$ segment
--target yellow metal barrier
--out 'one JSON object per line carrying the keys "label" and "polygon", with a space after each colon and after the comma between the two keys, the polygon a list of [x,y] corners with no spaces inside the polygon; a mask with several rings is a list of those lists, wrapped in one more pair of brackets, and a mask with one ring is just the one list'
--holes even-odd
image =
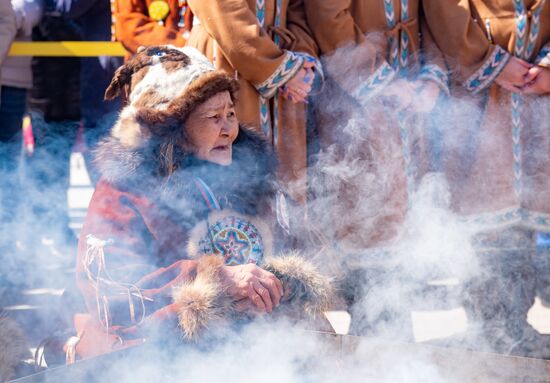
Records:
{"label": "yellow metal barrier", "polygon": [[93,42],[71,41],[64,41],[60,42],[15,42],[12,44],[8,54],[10,56],[33,56],[56,57],[86,57],[109,56],[123,56],[127,53],[120,42]]}

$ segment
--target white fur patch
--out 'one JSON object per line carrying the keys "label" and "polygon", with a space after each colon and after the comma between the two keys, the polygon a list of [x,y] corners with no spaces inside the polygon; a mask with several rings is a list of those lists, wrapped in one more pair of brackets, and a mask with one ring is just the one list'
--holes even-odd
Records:
{"label": "white fur patch", "polygon": [[144,132],[140,124],[135,120],[136,110],[133,106],[129,105],[122,110],[118,119],[111,131],[112,136],[119,139],[122,144],[128,147],[141,147],[146,142],[149,137],[149,132]]}
{"label": "white fur patch", "polygon": [[215,70],[214,66],[199,52],[195,48],[186,47],[184,48],[175,48],[186,54],[190,59],[191,63],[184,67],[175,71],[167,72],[164,66],[160,61],[160,57],[154,56],[152,58],[154,64],[150,66],[145,76],[133,89],[129,97],[130,104],[134,104],[145,92],[152,89],[157,94],[163,97],[168,102],[156,104],[155,108],[161,110],[166,109],[169,102],[183,93],[189,86],[192,82],[202,75]]}

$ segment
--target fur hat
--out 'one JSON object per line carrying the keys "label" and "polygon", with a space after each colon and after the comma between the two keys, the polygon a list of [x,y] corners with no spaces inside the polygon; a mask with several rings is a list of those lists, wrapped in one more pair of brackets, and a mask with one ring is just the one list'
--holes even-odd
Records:
{"label": "fur hat", "polygon": [[111,132],[112,136],[118,138],[126,147],[141,148],[155,136],[164,141],[168,137],[182,134],[182,124],[196,107],[218,93],[228,90],[234,100],[238,87],[237,81],[224,72],[216,69],[199,51],[190,47],[179,48],[169,46],[155,46],[138,49],[138,53],[116,71],[112,81],[105,93],[105,98],[110,100],[124,93],[128,104],[121,112],[118,120]]}

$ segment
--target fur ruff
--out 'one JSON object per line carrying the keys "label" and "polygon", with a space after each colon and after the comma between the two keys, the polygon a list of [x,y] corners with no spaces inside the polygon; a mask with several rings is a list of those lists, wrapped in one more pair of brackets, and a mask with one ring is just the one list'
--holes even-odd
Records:
{"label": "fur ruff", "polygon": [[14,378],[16,366],[24,360],[30,357],[30,352],[23,332],[13,320],[9,318],[0,316],[0,381],[6,381]]}
{"label": "fur ruff", "polygon": [[225,318],[225,313],[231,311],[230,301],[220,283],[219,275],[220,269],[223,265],[223,261],[221,257],[215,256],[206,256],[200,259],[197,269],[197,274],[194,280],[179,286],[175,288],[172,295],[174,303],[177,305],[178,322],[183,334],[184,338],[189,341],[196,341],[202,331],[206,329],[213,322],[218,322]]}
{"label": "fur ruff", "polygon": [[[178,308],[179,325],[183,333],[184,338],[189,341],[197,341],[201,334],[210,326],[214,325],[218,326],[233,318],[248,317],[248,315],[234,310],[230,299],[220,284],[219,275],[220,268],[223,264],[222,258],[217,256],[206,256],[200,258],[197,275],[194,281],[182,285],[175,289],[173,295],[174,302]],[[331,280],[317,271],[315,267],[295,251],[281,256],[268,258],[262,267],[277,276],[283,283],[285,294],[278,308],[274,310],[274,315],[283,315],[298,319],[314,319],[320,317],[329,307],[333,294],[333,289]]]}
{"label": "fur ruff", "polygon": [[297,251],[293,251],[276,257],[267,258],[262,266],[266,270],[274,274],[283,284],[285,292],[281,305],[281,312],[288,315],[315,319],[319,317],[329,308],[331,300],[334,294],[331,279],[323,275]]}
{"label": "fur ruff", "polygon": [[[94,163],[102,178],[118,188],[139,192],[150,197],[157,202],[176,210],[178,205],[191,209],[204,207],[202,197],[197,194],[193,181],[193,176],[200,176],[212,189],[218,198],[227,200],[229,207],[242,215],[257,216],[260,210],[267,209],[274,197],[276,188],[276,159],[270,146],[260,134],[245,126],[240,125],[238,137],[233,144],[233,163],[229,166],[221,166],[199,161],[192,156],[177,149],[177,168],[171,176],[163,176],[160,171],[162,160],[158,149],[162,142],[154,138],[148,139],[148,144],[140,148],[125,145],[122,139],[112,136],[103,139],[94,152]],[[194,212],[186,211],[185,216],[194,216]]]}

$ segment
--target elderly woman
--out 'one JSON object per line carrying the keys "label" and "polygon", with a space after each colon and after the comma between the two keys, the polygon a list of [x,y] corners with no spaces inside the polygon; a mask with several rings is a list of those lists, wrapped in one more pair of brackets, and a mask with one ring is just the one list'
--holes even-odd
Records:
{"label": "elderly woman", "polygon": [[194,15],[194,23],[187,45],[195,47],[212,61],[216,67],[234,76],[239,82],[239,99],[243,101],[237,107],[237,115],[240,121],[249,124],[261,132],[271,141],[279,159],[278,175],[281,183],[294,201],[302,204],[306,202],[306,171],[307,163],[306,104],[315,76],[321,77],[321,65],[316,59],[317,48],[306,21],[302,0],[269,0],[265,1],[243,0],[189,0],[188,4]]}
{"label": "elderly woman", "polygon": [[[175,327],[176,318],[186,339],[197,339],[206,325],[214,319],[233,317],[238,312],[246,316],[259,312],[281,311],[280,304],[288,301],[286,312],[293,306],[313,315],[327,305],[330,286],[326,279],[296,255],[271,258],[279,238],[288,228],[283,204],[275,206],[274,159],[269,146],[260,136],[238,123],[234,112],[237,82],[222,71],[218,71],[194,48],[177,49],[167,46],[143,49],[118,70],[106,93],[107,99],[126,92],[129,103],[123,110],[109,137],[100,146],[97,152],[97,163],[102,176],[93,196],[80,238],[77,267],[77,282],[86,302],[87,313],[75,315],[76,340],[67,346],[68,356],[91,356],[144,341],[152,324]],[[299,317],[303,313],[290,310]]]}

